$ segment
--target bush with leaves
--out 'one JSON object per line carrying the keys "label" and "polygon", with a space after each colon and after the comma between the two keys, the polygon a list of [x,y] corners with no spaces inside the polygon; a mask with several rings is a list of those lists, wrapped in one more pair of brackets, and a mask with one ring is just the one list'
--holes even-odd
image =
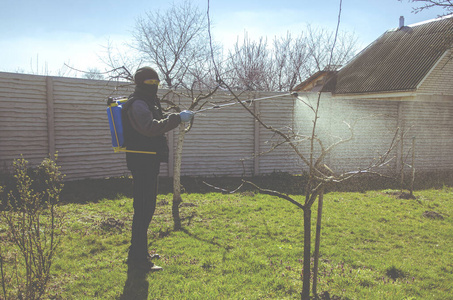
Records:
{"label": "bush with leaves", "polygon": [[[0,247],[1,274],[3,284],[7,281],[11,284],[2,285],[3,298],[8,299],[12,298],[25,299],[41,299],[45,294],[46,288],[50,278],[50,270],[60,239],[62,232],[63,216],[58,211],[59,196],[63,186],[62,180],[63,176],[56,164],[57,155],[54,160],[47,158],[34,170],[30,169],[26,160],[22,157],[13,162],[13,180],[15,184],[14,188],[7,191],[6,200],[2,199],[6,206],[0,213],[0,220],[6,227],[7,243],[11,243],[15,247],[9,247],[5,253]],[[5,270],[12,272],[14,268],[14,277]],[[3,267],[7,264],[10,268]]]}

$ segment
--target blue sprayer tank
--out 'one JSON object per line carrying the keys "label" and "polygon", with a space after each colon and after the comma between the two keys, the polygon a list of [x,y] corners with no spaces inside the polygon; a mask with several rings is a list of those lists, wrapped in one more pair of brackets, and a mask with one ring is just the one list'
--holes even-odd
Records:
{"label": "blue sprayer tank", "polygon": [[121,112],[122,108],[122,104],[126,102],[128,98],[123,98],[115,99],[109,98],[107,110],[107,114],[110,128],[112,142],[112,146],[115,151],[125,151],[124,142],[123,128],[122,121]]}

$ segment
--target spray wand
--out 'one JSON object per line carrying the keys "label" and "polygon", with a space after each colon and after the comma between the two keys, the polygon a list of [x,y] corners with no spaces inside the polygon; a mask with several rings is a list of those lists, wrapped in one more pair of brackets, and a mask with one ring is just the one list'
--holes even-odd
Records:
{"label": "spray wand", "polygon": [[210,110],[215,109],[220,109],[224,107],[234,105],[240,103],[245,103],[249,104],[254,102],[264,100],[286,96],[290,95],[293,96],[298,97],[298,93],[294,92],[293,93],[281,95],[271,96],[254,99],[247,100],[236,102],[229,103],[218,105],[217,105],[199,110],[198,111],[194,111],[194,114],[200,113],[201,112]]}

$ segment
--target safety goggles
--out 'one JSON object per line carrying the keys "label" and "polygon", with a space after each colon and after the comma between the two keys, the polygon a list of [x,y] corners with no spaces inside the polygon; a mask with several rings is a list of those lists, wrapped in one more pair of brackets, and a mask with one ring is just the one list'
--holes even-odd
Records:
{"label": "safety goggles", "polygon": [[155,79],[146,79],[148,80],[144,80],[144,84],[155,85],[159,85],[160,83],[160,81]]}

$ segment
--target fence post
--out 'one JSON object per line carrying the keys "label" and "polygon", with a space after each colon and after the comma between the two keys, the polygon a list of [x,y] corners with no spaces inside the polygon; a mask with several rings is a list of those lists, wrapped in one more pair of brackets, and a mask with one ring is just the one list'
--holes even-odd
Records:
{"label": "fence post", "polygon": [[[257,177],[260,173],[260,124],[254,119],[253,118],[254,124],[254,166],[253,175]],[[257,116],[258,115],[260,110],[260,102],[256,101],[255,103],[254,101],[254,112]]]}
{"label": "fence post", "polygon": [[398,174],[404,167],[404,163],[401,159],[401,162],[399,158],[401,157],[403,149],[403,142],[404,144],[403,135],[404,121],[403,102],[398,102],[397,105],[397,129],[398,127],[400,131],[400,135],[399,142],[401,143],[400,147],[396,147],[396,156],[398,159],[396,159],[396,174]]}
{"label": "fence post", "polygon": [[56,153],[55,136],[55,124],[54,101],[54,89],[53,78],[47,75],[46,79],[46,83],[47,105],[47,121],[48,143],[48,152],[51,157]]}
{"label": "fence post", "polygon": [[413,194],[415,177],[415,142],[416,136],[412,137],[412,150],[411,148],[412,154],[412,158],[411,167],[412,171],[411,175],[410,195],[413,199],[414,198]]}

